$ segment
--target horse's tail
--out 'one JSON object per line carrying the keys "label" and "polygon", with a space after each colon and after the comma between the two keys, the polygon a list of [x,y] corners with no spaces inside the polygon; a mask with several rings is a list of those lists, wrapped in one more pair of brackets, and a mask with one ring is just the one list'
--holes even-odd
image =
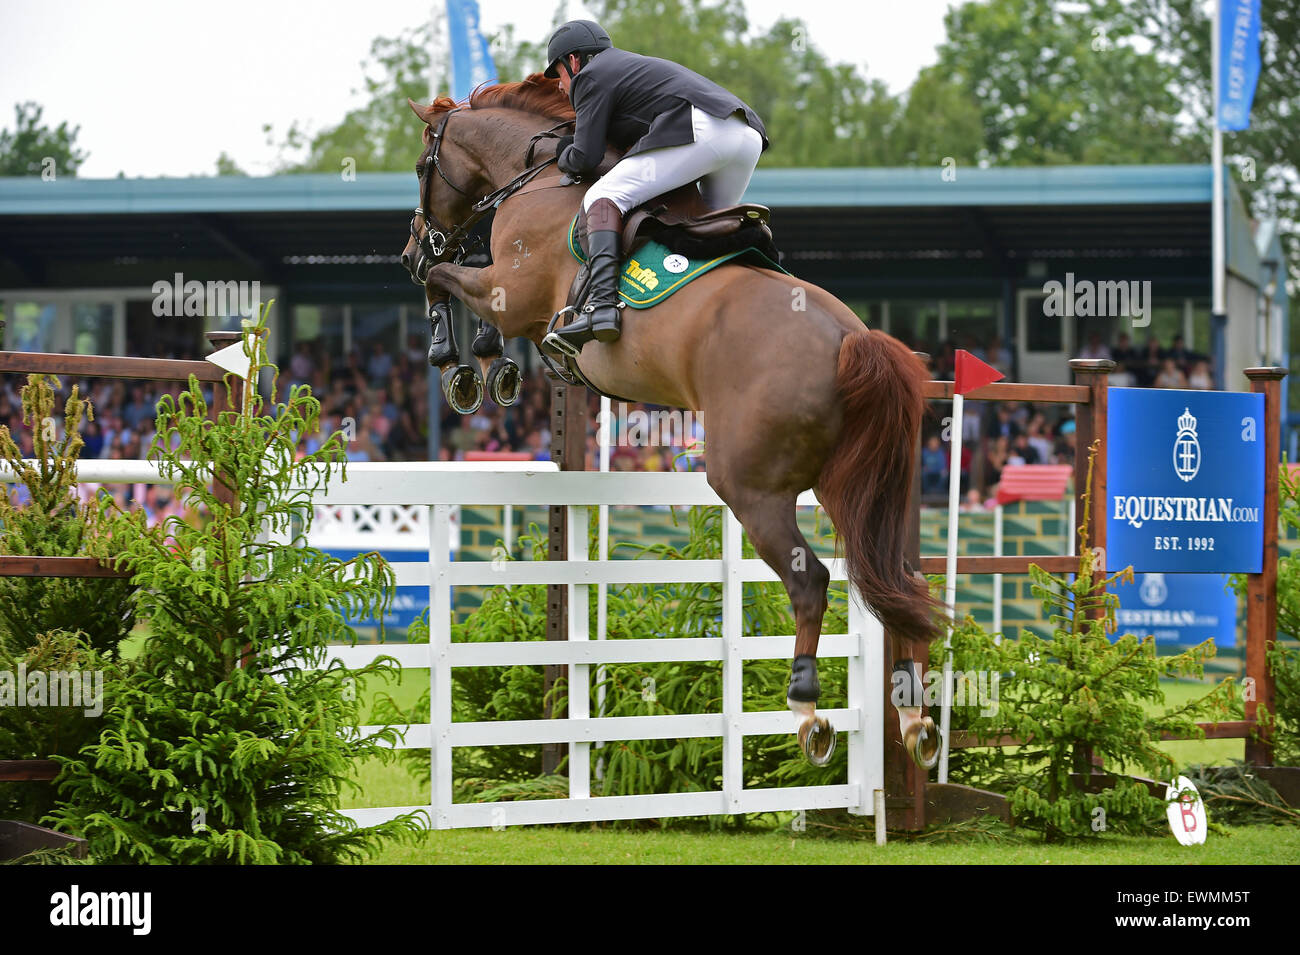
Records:
{"label": "horse's tail", "polygon": [[821,470],[817,492],[844,545],[850,582],[890,635],[912,642],[929,642],[936,633],[936,604],[923,581],[905,568],[906,531],[916,464],[916,445],[926,404],[923,391],[927,371],[919,359],[896,339],[875,330],[853,331],[843,339],[838,357],[837,384],[843,408],[843,424],[839,442]]}

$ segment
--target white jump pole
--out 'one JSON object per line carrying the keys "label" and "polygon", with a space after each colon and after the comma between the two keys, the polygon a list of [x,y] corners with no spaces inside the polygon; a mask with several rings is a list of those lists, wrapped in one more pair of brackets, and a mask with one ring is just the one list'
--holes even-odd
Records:
{"label": "white jump pole", "polygon": [[1076,500],[1073,496],[1067,496],[1067,525],[1065,529],[1066,541],[1066,554],[1071,557],[1076,556],[1076,540],[1075,527],[1077,519]]}
{"label": "white jump pole", "polygon": [[[949,503],[947,538],[945,605],[952,624],[956,625],[955,601],[957,550],[957,533],[960,493],[961,459],[964,413],[964,395],[954,392],[953,399],[951,441]],[[951,657],[951,627],[945,635],[945,657],[943,671],[941,722],[941,743],[938,767],[938,783],[948,782],[949,733],[953,688],[953,675]]]}
{"label": "white jump pole", "polygon": [[[1001,642],[1003,604],[1003,575],[996,572],[993,576],[992,614],[993,613],[992,627],[996,644]],[[1004,506],[1000,501],[996,506],[994,513],[994,555],[998,557],[1003,556]]]}
{"label": "white jump pole", "polygon": [[[599,463],[599,471],[606,474],[610,468],[610,443],[612,439],[613,423],[611,416],[611,399],[603,395],[600,399],[600,417],[601,427],[597,427]],[[605,562],[608,558],[609,505],[601,504],[598,510],[598,559]],[[607,585],[603,582],[597,585],[597,640],[606,640],[607,620]],[[605,667],[601,663],[596,669],[598,716],[605,717],[606,685]],[[603,782],[603,755],[598,757],[596,765],[596,779]],[[598,750],[603,749],[603,741],[596,744]]]}

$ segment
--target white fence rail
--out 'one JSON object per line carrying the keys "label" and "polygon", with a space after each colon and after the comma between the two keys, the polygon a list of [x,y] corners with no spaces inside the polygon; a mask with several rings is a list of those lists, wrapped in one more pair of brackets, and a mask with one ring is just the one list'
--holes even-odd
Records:
{"label": "white fence rail", "polygon": [[[402,748],[431,751],[431,804],[347,810],[360,824],[371,824],[413,811],[426,810],[435,829],[834,808],[872,815],[875,791],[883,787],[884,652],[882,627],[850,591],[847,633],[822,635],[818,656],[847,658],[848,706],[819,712],[848,736],[848,780],[836,785],[750,789],[744,788],[742,738],[795,732],[794,718],[779,699],[772,710],[744,711],[742,696],[743,661],[793,658],[794,635],[742,636],[743,585],[779,579],[761,560],[742,558],[742,527],[729,511],[724,511],[721,560],[588,560],[588,526],[600,505],[682,506],[722,504],[701,473],[558,472],[551,462],[349,464],[347,481],[333,481],[330,490],[314,498],[318,515],[346,508],[405,508],[407,526],[427,531],[427,550],[419,560],[393,563],[397,586],[429,586],[431,643],[335,647],[331,655],[350,667],[362,666],[381,655],[394,657],[402,667],[429,669],[431,722],[406,726]],[[589,639],[588,588],[602,584],[712,582],[722,589],[721,638]],[[719,736],[723,742],[722,790],[693,793],[592,796],[591,749],[598,742]],[[722,712],[632,717],[593,717],[590,711],[592,668],[603,663],[713,661],[722,663]],[[568,641],[451,644],[452,586],[559,583],[568,586]],[[453,802],[452,751],[455,747],[560,743],[569,747],[569,798],[470,804]],[[456,723],[452,722],[452,671],[459,666],[568,665],[570,711],[561,719]],[[453,510],[462,505],[568,505],[568,561],[454,561]],[[79,464],[79,481],[166,483],[150,461],[89,461]],[[843,560],[825,561],[833,581],[845,580]],[[0,467],[0,481],[15,479]],[[798,503],[816,506],[808,493]]]}
{"label": "white fence rail", "polygon": [[[431,805],[350,810],[347,815],[367,825],[413,810],[427,809],[436,829],[844,807],[857,814],[873,813],[873,792],[883,786],[884,657],[882,628],[856,599],[850,599],[848,633],[823,636],[818,656],[848,659],[848,707],[823,712],[848,738],[848,772],[845,784],[752,790],[743,786],[742,743],[744,736],[794,733],[794,718],[779,699],[771,711],[745,712],[742,703],[742,667],[744,660],[793,657],[794,635],[742,637],[742,585],[778,578],[761,560],[742,558],[740,523],[725,512],[721,560],[588,560],[588,525],[599,505],[721,505],[702,474],[492,472],[416,473],[393,464],[350,465],[348,482],[335,484],[317,503],[329,506],[383,502],[431,509],[428,562],[394,565],[399,586],[426,582],[430,589],[430,645],[338,647],[333,656],[356,667],[383,655],[395,656],[404,667],[430,668],[431,723],[408,726],[403,748],[431,749]],[[722,588],[722,638],[589,639],[588,588],[601,584],[711,582]],[[599,741],[718,737],[724,742],[722,790],[696,793],[592,796],[591,749]],[[592,667],[605,662],[722,661],[722,700],[720,713],[625,717],[593,717],[590,711]],[[451,644],[452,586],[562,583],[569,588],[568,641]],[[454,505],[569,505],[567,562],[457,562],[450,560],[450,512]],[[569,746],[569,793],[566,799],[453,804],[452,752],[453,748],[549,743]],[[563,719],[452,723],[452,671],[459,666],[569,665],[569,714]],[[826,562],[833,580],[844,580],[843,561]],[[801,504],[816,504],[809,494]]]}

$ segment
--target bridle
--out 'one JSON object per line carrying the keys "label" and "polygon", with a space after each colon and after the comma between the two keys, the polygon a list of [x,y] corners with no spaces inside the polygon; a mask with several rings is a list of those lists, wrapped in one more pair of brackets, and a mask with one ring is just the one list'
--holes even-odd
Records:
{"label": "bridle", "polygon": [[[542,138],[558,138],[558,130],[574,125],[574,120],[565,121],[531,137],[525,157],[525,170],[501,188],[492,191],[472,204],[470,215],[449,230],[425,209],[431,208],[431,166],[448,186],[467,199],[472,195],[454,183],[447,175],[440,164],[440,151],[450,116],[465,107],[457,107],[446,112],[431,136],[432,146],[420,172],[421,186],[420,205],[415,208],[410,224],[410,235],[415,238],[420,253],[410,271],[413,283],[424,285],[430,267],[449,260],[459,264],[482,239],[478,237],[467,247],[466,242],[475,226],[507,199],[557,160],[555,156],[534,166],[532,162],[536,145]],[[419,230],[423,220],[423,233]]]}

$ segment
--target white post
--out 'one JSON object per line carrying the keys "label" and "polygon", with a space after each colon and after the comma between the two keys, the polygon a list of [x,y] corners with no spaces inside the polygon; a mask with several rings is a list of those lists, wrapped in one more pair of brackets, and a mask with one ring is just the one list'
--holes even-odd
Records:
{"label": "white post", "polygon": [[[609,396],[600,396],[600,425],[597,429],[599,464],[600,473],[609,472],[610,458],[609,442],[612,433],[611,404]],[[606,640],[608,610],[607,585],[602,581],[597,588],[597,624],[596,635],[598,640]],[[603,561],[608,559],[609,506],[602,503],[598,510],[598,560]],[[606,672],[604,664],[599,664],[596,671],[597,689],[597,712],[600,717],[605,717],[606,690]],[[596,777],[602,782],[604,778],[604,762],[603,755],[597,758]],[[604,748],[604,742],[596,742],[597,750]]]}
{"label": "white post", "polygon": [[1076,556],[1076,541],[1077,503],[1075,497],[1067,495],[1067,526],[1065,531],[1066,535],[1066,550],[1067,556]]}
{"label": "white post", "polygon": [[[569,747],[569,795],[571,799],[590,799],[590,758],[591,742],[570,742]],[[570,584],[568,588],[568,639],[572,642],[589,640],[589,584]],[[568,716],[570,720],[586,719],[590,718],[590,665],[571,663],[569,667]],[[568,558],[570,562],[587,561],[590,508],[585,506],[568,506],[567,511],[568,519],[567,536]]]}
{"label": "white post", "polygon": [[884,744],[882,728],[885,717],[884,634],[882,625],[862,603],[857,591],[849,587],[848,632],[856,639],[855,654],[847,659],[848,708],[860,712],[861,729],[848,732],[848,783],[855,788],[858,803],[847,808],[851,814],[860,815],[879,813],[877,825],[883,825],[881,808],[873,802],[872,795],[883,783],[883,764]]}
{"label": "white post", "polygon": [[[1001,643],[1003,603],[1003,575],[996,572],[993,576],[993,617],[992,626],[995,637],[995,642]],[[998,557],[1002,556],[1004,544],[1003,539],[1004,505],[999,502],[995,508],[994,517],[994,555]]]}
{"label": "white post", "polygon": [[722,634],[724,645],[722,685],[723,733],[723,790],[724,812],[739,814],[743,784],[743,740],[740,723],[743,706],[741,641],[743,614],[743,582],[741,578],[742,530],[740,523],[728,508],[723,510],[722,543]]}
{"label": "white post", "polygon": [[[1213,0],[1212,37],[1211,47],[1212,67],[1212,291],[1211,346],[1213,350],[1221,319],[1226,316],[1226,307],[1224,281],[1225,261],[1225,232],[1222,134],[1220,128],[1219,106],[1220,86],[1220,40],[1221,0]],[[1216,367],[1215,373],[1217,387],[1227,387],[1227,369]]]}
{"label": "white post", "polygon": [[[949,505],[947,543],[945,605],[954,627],[956,624],[955,602],[956,580],[957,541],[960,489],[961,461],[964,403],[963,395],[954,392],[951,438]],[[950,714],[953,696],[951,655],[944,657],[941,722],[941,744],[938,768],[938,783],[948,783],[948,770]],[[945,651],[951,649],[951,628],[945,635]]]}
{"label": "white post", "polygon": [[433,505],[430,522],[430,600],[429,631],[431,755],[431,822],[434,829],[450,828],[450,811],[452,804],[452,748],[450,742],[452,716],[450,651],[452,606],[451,589],[447,581],[450,558],[450,505]]}

